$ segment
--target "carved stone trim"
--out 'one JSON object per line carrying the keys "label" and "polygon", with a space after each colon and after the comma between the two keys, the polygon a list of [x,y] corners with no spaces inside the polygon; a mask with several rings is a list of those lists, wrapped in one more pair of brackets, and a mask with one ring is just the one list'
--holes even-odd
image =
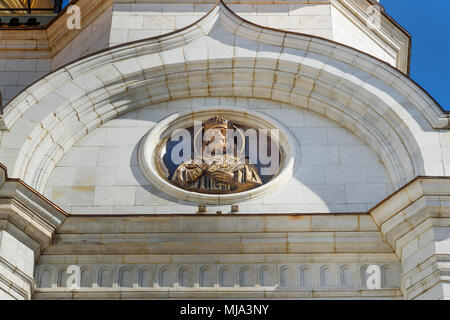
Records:
{"label": "carved stone trim", "polygon": [[[77,289],[67,288],[66,283],[67,276],[64,272],[68,264],[42,264],[37,266],[36,275],[36,287],[35,291],[38,298],[44,293],[57,296],[66,292],[102,292],[105,296],[110,292],[134,292],[136,297],[145,292],[155,292],[155,297],[164,297],[169,292],[186,292],[192,296],[201,292],[207,297],[229,293],[245,297],[258,297],[260,293],[267,293],[275,296],[304,296],[313,292],[317,296],[337,296],[342,295],[352,297],[364,295],[398,297],[400,294],[398,281],[400,269],[399,263],[369,263],[378,265],[381,271],[382,287],[376,290],[369,290],[366,285],[366,275],[365,270],[369,264],[360,262],[354,263],[284,263],[272,264],[268,263],[252,264],[132,264],[127,265],[119,264],[92,264],[79,266],[83,270],[87,270],[86,274],[82,275],[81,287]],[[323,270],[328,270],[325,275]],[[43,272],[45,278],[43,282]]]}

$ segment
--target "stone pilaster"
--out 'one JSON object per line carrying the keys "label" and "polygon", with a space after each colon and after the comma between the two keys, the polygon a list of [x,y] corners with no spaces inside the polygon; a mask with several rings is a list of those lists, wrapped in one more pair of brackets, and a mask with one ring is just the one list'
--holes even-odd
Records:
{"label": "stone pilaster", "polygon": [[65,218],[65,213],[19,180],[8,178],[4,167],[0,165],[0,299],[31,299],[33,291],[33,282],[34,266],[42,251],[51,244],[53,234]]}
{"label": "stone pilaster", "polygon": [[405,299],[450,299],[450,179],[446,177],[439,178],[419,177],[394,194],[380,205],[373,209],[371,213],[375,221],[380,227],[384,238],[394,249],[401,260],[402,267],[401,286]]}

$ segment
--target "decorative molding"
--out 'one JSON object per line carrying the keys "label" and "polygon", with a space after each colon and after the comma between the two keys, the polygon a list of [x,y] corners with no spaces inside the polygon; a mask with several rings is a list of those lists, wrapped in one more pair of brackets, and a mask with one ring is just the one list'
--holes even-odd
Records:
{"label": "decorative molding", "polygon": [[401,287],[406,299],[444,299],[449,297],[448,291],[444,287],[449,285],[449,269],[447,265],[450,258],[449,244],[450,226],[450,179],[446,177],[435,178],[419,177],[413,181],[371,210],[371,214],[383,234],[383,239],[394,248],[396,254],[400,257],[402,265]]}
{"label": "decorative molding", "polygon": [[46,199],[19,181],[7,177],[6,168],[0,166],[0,282],[0,289],[15,299],[31,299],[33,292],[32,277],[35,263],[42,253],[51,243],[52,237],[55,231],[63,222],[65,215]]}
{"label": "decorative molding", "polygon": [[33,293],[34,283],[33,278],[23,272],[19,269],[0,256],[0,289],[11,295],[15,298],[19,300],[27,300],[31,299]]}
{"label": "decorative molding", "polygon": [[[28,237],[39,244],[40,250],[43,250],[50,245],[52,236],[56,230],[62,223],[67,215],[64,211],[21,181],[16,179],[9,179],[6,170],[5,166],[0,166],[0,170],[3,174],[4,182],[0,187],[0,222],[8,222],[2,224],[7,228],[7,223],[11,223],[15,228]],[[37,251],[36,260],[41,252]]]}
{"label": "decorative molding", "polygon": [[[267,292],[274,297],[297,293],[301,296],[308,292],[320,292],[331,297],[333,292],[346,291],[348,296],[360,296],[360,291],[365,291],[365,295],[382,296],[388,292],[393,296],[399,296],[398,284],[400,265],[390,263],[385,264],[376,263],[382,271],[383,286],[376,290],[369,290],[366,285],[364,276],[368,263],[343,263],[339,264],[331,263],[327,264],[313,263],[308,264],[294,263],[285,263],[272,264],[262,263],[260,264],[200,264],[180,265],[176,264],[164,265],[159,264],[107,265],[82,265],[80,269],[87,269],[89,274],[82,276],[81,287],[77,289],[67,288],[66,283],[67,276],[64,272],[69,265],[53,264],[49,265],[41,264],[37,266],[35,278],[36,282],[35,295],[39,298],[42,293],[57,296],[65,292],[103,292],[120,291],[135,292],[137,297],[142,291],[155,292],[155,297],[164,297],[167,291],[204,293],[206,298],[210,294],[214,295],[221,291],[225,293],[241,292],[247,297],[251,297],[260,292]],[[328,282],[324,282],[322,270],[328,270],[327,278]],[[351,278],[344,274],[344,270],[351,270]],[[308,281],[301,281],[302,275],[308,277]],[[348,283],[343,283],[342,278],[348,279]],[[108,274],[103,273],[107,270]]]}

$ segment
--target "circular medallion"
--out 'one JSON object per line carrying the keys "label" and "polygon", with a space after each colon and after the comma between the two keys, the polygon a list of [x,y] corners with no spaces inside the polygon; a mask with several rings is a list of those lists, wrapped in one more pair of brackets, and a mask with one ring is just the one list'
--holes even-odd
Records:
{"label": "circular medallion", "polygon": [[174,197],[181,200],[204,204],[229,204],[256,197],[280,185],[292,175],[296,150],[295,142],[291,139],[284,126],[263,114],[235,109],[201,109],[190,112],[174,114],[159,122],[144,138],[139,148],[139,164],[145,175],[156,187]]}

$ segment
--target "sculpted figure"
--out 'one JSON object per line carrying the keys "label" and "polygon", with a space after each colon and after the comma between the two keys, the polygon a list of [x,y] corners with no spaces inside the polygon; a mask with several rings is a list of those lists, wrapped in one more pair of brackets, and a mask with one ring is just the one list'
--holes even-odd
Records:
{"label": "sculpted figure", "polygon": [[[202,161],[196,163],[193,159],[178,166],[172,177],[172,182],[185,190],[207,193],[233,193],[245,191],[255,188],[263,184],[256,169],[246,161],[235,156],[226,154],[227,145],[226,138],[226,129],[233,129],[233,126],[229,119],[221,116],[217,116],[208,120],[203,127],[203,131],[209,133],[212,137],[207,141],[203,142],[202,149]],[[222,150],[222,152],[217,152],[217,150]]]}

